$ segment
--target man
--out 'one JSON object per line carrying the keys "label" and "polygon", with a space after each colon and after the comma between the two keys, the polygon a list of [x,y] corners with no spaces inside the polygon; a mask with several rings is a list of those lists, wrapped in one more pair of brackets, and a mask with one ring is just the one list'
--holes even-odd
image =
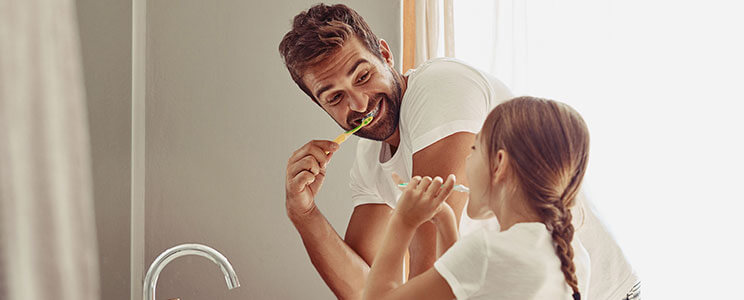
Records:
{"label": "man", "polygon": [[[339,146],[331,141],[311,141],[295,151],[288,161],[286,183],[286,207],[288,216],[300,234],[311,260],[323,279],[339,299],[361,299],[366,277],[382,239],[387,222],[400,193],[390,176],[393,171],[404,177],[457,175],[458,183],[467,185],[464,162],[486,116],[495,105],[512,97],[507,88],[495,78],[456,60],[446,59],[430,60],[404,76],[393,69],[394,61],[387,42],[377,38],[358,13],[343,5],[330,6],[319,4],[294,17],[292,30],[284,36],[279,49],[292,78],[307,95],[344,129],[349,130],[360,124],[366,114],[376,115],[373,121],[355,134],[360,136],[355,163],[350,173],[350,183],[354,207],[344,239],[340,237],[315,205],[314,199],[323,183],[326,166]],[[636,280],[629,265],[623,260],[618,263],[614,241],[598,223],[590,212],[585,219],[595,240],[611,244],[611,253],[602,245],[583,240],[592,260],[600,262],[599,266],[615,268],[612,274],[605,270],[597,283],[596,293],[591,290],[589,297],[621,299],[619,290],[630,290],[628,284],[613,281],[630,281],[631,286]],[[436,259],[436,231],[433,224],[427,223],[419,228],[409,249],[410,259],[409,277],[414,277],[431,267]],[[468,197],[465,193],[454,193],[446,200],[459,220]],[[475,224],[464,215],[460,229],[463,233]],[[603,263],[604,257],[610,257],[609,263]]]}

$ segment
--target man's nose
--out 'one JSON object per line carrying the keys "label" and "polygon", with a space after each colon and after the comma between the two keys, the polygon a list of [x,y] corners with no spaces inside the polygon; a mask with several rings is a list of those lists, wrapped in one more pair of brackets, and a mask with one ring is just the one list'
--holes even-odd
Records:
{"label": "man's nose", "polygon": [[368,103],[369,103],[369,97],[368,97],[363,93],[358,93],[354,94],[350,94],[350,97],[349,106],[351,110],[362,113],[366,112]]}

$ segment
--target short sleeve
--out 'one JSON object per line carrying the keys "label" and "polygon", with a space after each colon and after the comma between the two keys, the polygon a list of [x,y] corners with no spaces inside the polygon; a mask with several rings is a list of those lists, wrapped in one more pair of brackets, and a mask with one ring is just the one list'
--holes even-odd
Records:
{"label": "short sleeve", "polygon": [[491,86],[487,78],[478,71],[466,65],[456,61],[440,60],[424,66],[412,74],[411,84],[406,92],[406,99],[401,110],[401,121],[406,133],[410,137],[412,149],[414,153],[445,137],[458,132],[468,132],[475,133],[479,131],[490,109],[489,99]]}
{"label": "short sleeve", "polygon": [[485,241],[485,230],[479,230],[465,237],[456,243],[435,262],[434,267],[438,272],[448,283],[457,299],[466,299],[480,290],[484,282],[488,264],[487,248]]}

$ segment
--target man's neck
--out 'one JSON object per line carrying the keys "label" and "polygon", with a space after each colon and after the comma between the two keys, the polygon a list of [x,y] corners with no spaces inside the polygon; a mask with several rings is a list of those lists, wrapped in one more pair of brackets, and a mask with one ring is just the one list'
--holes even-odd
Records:
{"label": "man's neck", "polygon": [[393,134],[387,139],[382,141],[390,146],[391,153],[391,156],[395,154],[399,145],[400,141],[400,134],[399,125],[398,127]]}
{"label": "man's neck", "polygon": [[[400,141],[400,134],[399,125],[394,132],[390,137],[383,141],[389,145],[391,151],[391,155],[394,155],[399,145]],[[404,76],[396,71],[394,76],[399,76],[402,78],[401,83],[402,81],[401,92],[401,103],[400,107],[402,107],[402,102],[404,98],[405,93],[407,89],[408,81],[408,76]],[[398,124],[400,125],[400,120],[398,120]]]}

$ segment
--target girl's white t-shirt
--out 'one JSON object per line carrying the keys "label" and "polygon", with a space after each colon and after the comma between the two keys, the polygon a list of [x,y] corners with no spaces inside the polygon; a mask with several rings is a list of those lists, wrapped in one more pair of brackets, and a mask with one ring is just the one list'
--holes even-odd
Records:
{"label": "girl's white t-shirt", "polygon": [[[556,253],[551,236],[543,223],[519,223],[502,232],[481,228],[457,242],[435,262],[434,267],[450,286],[457,299],[572,299],[573,291],[565,280],[560,261]],[[586,298],[589,283],[590,261],[586,250],[578,239],[573,239],[572,244],[574,251],[574,261],[579,288],[582,298]]]}
{"label": "girl's white t-shirt", "polygon": [[[390,174],[395,172],[405,179],[413,175],[413,154],[441,139],[458,132],[478,133],[492,107],[513,97],[508,88],[495,77],[470,66],[458,60],[449,58],[439,58],[430,60],[408,72],[408,86],[402,101],[399,120],[400,142],[397,151],[393,154],[386,143],[367,139],[358,139],[356,158],[350,172],[351,199],[354,206],[369,204],[384,204],[394,209],[401,193]],[[592,285],[587,296],[582,294],[582,299],[622,299],[638,280],[621,249],[599,217],[592,204],[580,193],[572,210],[575,233],[589,252],[592,263]],[[473,220],[463,213],[459,228],[461,236],[465,236],[481,228],[498,231],[499,225],[497,219]]]}

